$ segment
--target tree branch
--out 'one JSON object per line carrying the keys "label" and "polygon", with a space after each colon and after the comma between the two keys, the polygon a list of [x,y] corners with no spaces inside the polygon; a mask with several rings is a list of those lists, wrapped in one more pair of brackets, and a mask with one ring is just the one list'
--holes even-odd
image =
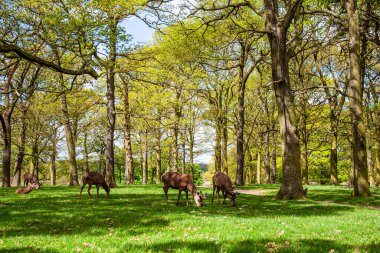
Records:
{"label": "tree branch", "polygon": [[98,75],[94,69],[83,69],[75,70],[64,68],[52,62],[50,62],[37,56],[28,53],[23,50],[19,47],[18,46],[9,44],[3,40],[0,40],[1,45],[0,48],[0,52],[3,53],[10,53],[12,52],[16,54],[20,57],[28,61],[39,64],[45,67],[47,67],[56,71],[62,73],[75,76],[87,74],[91,76],[96,79],[98,78]]}

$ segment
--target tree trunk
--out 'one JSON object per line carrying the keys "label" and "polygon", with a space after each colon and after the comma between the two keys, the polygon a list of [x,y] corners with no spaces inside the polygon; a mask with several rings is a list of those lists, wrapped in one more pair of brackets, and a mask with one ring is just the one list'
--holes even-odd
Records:
{"label": "tree trunk", "polygon": [[260,150],[257,154],[257,160],[256,175],[256,182],[257,184],[261,184],[261,154]]}
{"label": "tree trunk", "polygon": [[229,171],[228,170],[228,134],[227,123],[227,119],[225,115],[221,118],[223,118],[222,123],[222,171],[228,175]]}
{"label": "tree trunk", "polygon": [[339,184],[338,175],[338,155],[337,151],[338,133],[338,119],[333,111],[331,109],[330,116],[331,128],[332,132],[331,137],[331,141],[330,148],[331,146],[330,155],[330,169],[331,173],[330,180],[330,184],[335,185]]}
{"label": "tree trunk", "polygon": [[[300,105],[302,112],[300,116],[301,120],[300,119],[301,131],[301,136],[300,134],[302,146],[301,146],[300,152],[301,150],[301,171],[302,183],[304,184],[308,184],[308,138],[307,121],[308,117],[306,109],[306,106],[307,102],[303,92],[300,96]],[[301,82],[303,82],[302,75],[300,75]]]}
{"label": "tree trunk", "polygon": [[84,166],[84,171],[88,172],[89,170],[89,154],[87,145],[88,135],[87,131],[85,129],[84,136],[83,146],[84,154],[84,163],[83,168]]}
{"label": "tree trunk", "polygon": [[247,152],[248,166],[248,170],[246,174],[247,182],[249,184],[253,184],[255,181],[255,176],[253,162],[253,158],[252,154],[249,149]]}
{"label": "tree trunk", "polygon": [[172,151],[173,149],[171,145],[169,145],[168,155],[167,160],[167,167],[166,172],[175,171],[173,170],[172,169]]}
{"label": "tree trunk", "polygon": [[216,130],[215,128],[216,133],[215,138],[215,151],[214,149],[215,155],[215,171],[221,171],[222,165],[222,153],[221,142],[221,138],[222,134],[221,133],[222,131],[221,126],[220,117],[218,116],[216,124]]}
{"label": "tree trunk", "polygon": [[377,184],[375,182],[374,171],[374,166],[373,162],[371,149],[370,136],[369,132],[367,129],[366,138],[366,148],[367,158],[367,162],[369,169],[369,180],[370,186],[374,186],[373,187]]}
{"label": "tree trunk", "polygon": [[303,140],[302,143],[301,161],[302,169],[302,173],[301,171],[302,177],[302,183],[307,185],[309,184],[308,177],[308,144],[307,140]]}
{"label": "tree trunk", "polygon": [[13,111],[13,107],[10,103],[10,84],[12,80],[14,74],[19,64],[15,64],[10,70],[7,74],[7,78],[4,84],[4,92],[5,96],[4,107],[2,114],[0,117],[1,124],[3,132],[3,160],[2,164],[3,168],[2,173],[2,187],[11,187],[11,181],[10,177],[11,173],[11,118]]}
{"label": "tree trunk", "polygon": [[[244,77],[244,65],[241,61],[239,68],[239,83],[238,102],[238,106],[237,139],[237,165],[236,178],[235,183],[238,185],[244,185],[244,158],[245,154],[244,149],[244,131],[245,117],[244,113],[245,113],[244,107],[245,91],[246,81]],[[245,56],[243,55],[240,60],[244,62]],[[242,54],[245,54],[245,50],[242,50]]]}
{"label": "tree trunk", "polygon": [[270,141],[270,133],[268,125],[266,130],[267,130],[265,134],[266,135],[265,144],[265,151],[264,164],[265,182],[267,184],[269,184],[271,181],[271,177],[270,160],[270,153],[269,149]]}
{"label": "tree trunk", "polygon": [[182,174],[186,174],[186,134],[184,129],[184,132],[182,134]]}
{"label": "tree trunk", "polygon": [[162,164],[162,154],[161,143],[158,143],[157,150],[156,158],[157,162],[156,160],[157,166],[156,164],[157,169],[156,174],[156,183],[159,184],[161,183],[161,178],[162,174],[161,176]]}
{"label": "tree trunk", "polygon": [[21,104],[21,122],[20,141],[19,150],[17,155],[15,167],[15,171],[13,179],[13,185],[16,186],[20,186],[21,184],[21,179],[22,165],[25,154],[26,133],[27,128],[27,124],[26,117],[28,110],[29,106],[27,105]]}
{"label": "tree trunk", "polygon": [[[74,137],[70,121],[70,118],[68,110],[68,106],[67,102],[66,93],[62,93],[61,98],[61,109],[63,116],[63,118],[64,122],[63,122],[66,140],[66,142],[68,150],[68,155],[70,171],[70,180],[69,185],[71,186],[75,186],[79,185],[77,167],[75,144]],[[63,76],[64,75],[60,74],[60,78],[63,86]]]}
{"label": "tree trunk", "polygon": [[376,186],[379,187],[380,187],[380,132],[379,130],[377,130],[376,147],[375,152],[376,156],[376,160],[375,165],[376,163],[375,172],[375,178]]}
{"label": "tree trunk", "polygon": [[276,142],[274,139],[274,144],[272,152],[272,157],[271,155],[272,161],[272,167],[271,182],[273,185],[276,181],[276,175],[277,165],[276,161],[277,157],[276,152]]}
{"label": "tree trunk", "polygon": [[33,170],[32,174],[37,177],[38,180],[39,176],[39,151],[38,142],[38,138],[37,136],[33,143],[32,152]]}
{"label": "tree trunk", "polygon": [[172,146],[172,164],[172,168],[173,172],[178,172],[178,127],[177,122],[174,127],[174,142]]}
{"label": "tree trunk", "polygon": [[124,94],[125,126],[124,133],[125,155],[125,184],[133,184],[134,182],[134,178],[133,157],[132,147],[131,134],[131,115],[129,101],[129,83],[125,80],[123,80],[124,86]]}
{"label": "tree trunk", "polygon": [[51,185],[56,185],[56,165],[57,147],[57,129],[53,130],[55,131],[53,137],[52,136],[52,141],[51,146],[52,144],[52,150],[50,158],[51,158],[51,178]]}
{"label": "tree trunk", "polygon": [[114,71],[116,63],[116,54],[117,32],[117,28],[118,20],[113,17],[109,17],[109,50],[107,72],[107,117],[108,119],[107,124],[106,147],[105,153],[106,159],[106,180],[111,188],[115,188],[116,186],[114,171],[114,135],[116,118],[115,105],[115,73]]}
{"label": "tree trunk", "polygon": [[[194,179],[194,147],[195,137],[194,135],[195,129],[194,127],[190,127],[189,130],[189,155],[190,173],[192,178]],[[194,123],[193,121],[191,124]]]}
{"label": "tree trunk", "polygon": [[142,142],[142,156],[143,160],[142,169],[142,184],[147,184],[148,180],[148,146],[147,142],[148,142],[147,138],[148,138],[147,134],[147,130],[146,132],[145,130]]}
{"label": "tree trunk", "polygon": [[294,2],[281,22],[277,21],[277,7],[273,0],[265,0],[266,18],[265,22],[266,30],[269,31],[268,36],[271,50],[272,72],[272,79],[275,93],[282,140],[283,172],[283,177],[281,187],[276,197],[279,199],[292,199],[305,198],[301,179],[300,150],[299,137],[296,128],[296,118],[294,108],[294,100],[290,85],[288,62],[287,56],[286,41],[287,31],[293,18],[297,8],[301,1],[299,0]]}
{"label": "tree trunk", "polygon": [[368,178],[368,173],[365,142],[365,127],[362,118],[362,90],[359,45],[360,40],[359,29],[359,17],[356,0],[345,0],[345,5],[349,19],[349,57],[350,77],[349,88],[350,86],[349,103],[351,114],[352,127],[353,155],[355,173],[354,188],[353,195],[366,197],[371,195],[370,192]]}

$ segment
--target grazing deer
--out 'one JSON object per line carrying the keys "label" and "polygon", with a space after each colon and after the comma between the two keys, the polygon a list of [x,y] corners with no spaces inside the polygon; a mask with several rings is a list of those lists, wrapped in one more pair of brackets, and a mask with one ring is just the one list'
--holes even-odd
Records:
{"label": "grazing deer", "polygon": [[168,189],[170,188],[177,189],[179,190],[178,197],[176,205],[178,205],[182,190],[183,191],[185,191],[186,195],[186,205],[188,205],[188,193],[189,191],[192,195],[197,206],[200,207],[202,206],[202,200],[206,198],[206,194],[204,195],[203,196],[201,192],[197,191],[196,187],[193,182],[189,174],[180,174],[176,172],[166,172],[162,177],[162,181],[164,184],[163,191],[164,189],[166,204],[168,203]]}
{"label": "grazing deer", "polygon": [[232,206],[236,206],[235,203],[235,196],[239,194],[240,193],[236,192],[234,187],[233,187],[231,179],[225,174],[220,171],[216,171],[212,179],[213,185],[213,189],[212,204],[213,202],[214,194],[216,188],[217,192],[218,203],[220,203],[219,196],[220,189],[222,191],[223,197],[223,205],[225,202],[226,196],[229,195],[230,197],[230,202]]}
{"label": "grazing deer", "polygon": [[33,184],[33,183],[38,184],[39,187],[43,186],[42,185],[42,183],[40,183],[36,175],[31,174],[33,173],[28,172],[26,173],[25,173],[23,177],[24,177],[24,185],[27,186],[29,182],[30,183]]}
{"label": "grazing deer", "polygon": [[16,189],[15,193],[18,194],[28,194],[34,189],[38,189],[39,187],[39,185],[35,183],[31,183],[30,185],[23,188],[20,188]]}
{"label": "grazing deer", "polygon": [[99,189],[101,185],[106,192],[108,197],[109,197],[110,188],[106,183],[104,178],[100,173],[96,172],[88,172],[86,171],[83,175],[82,177],[83,185],[81,189],[80,196],[82,196],[82,191],[86,184],[88,184],[88,193],[91,198],[91,195],[90,191],[93,184],[96,185],[97,191],[97,197],[98,199]]}

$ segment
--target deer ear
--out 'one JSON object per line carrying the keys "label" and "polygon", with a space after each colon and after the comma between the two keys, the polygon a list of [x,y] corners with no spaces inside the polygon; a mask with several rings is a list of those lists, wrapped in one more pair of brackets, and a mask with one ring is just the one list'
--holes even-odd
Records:
{"label": "deer ear", "polygon": [[203,199],[206,199],[207,198],[207,194],[206,192],[203,196]]}

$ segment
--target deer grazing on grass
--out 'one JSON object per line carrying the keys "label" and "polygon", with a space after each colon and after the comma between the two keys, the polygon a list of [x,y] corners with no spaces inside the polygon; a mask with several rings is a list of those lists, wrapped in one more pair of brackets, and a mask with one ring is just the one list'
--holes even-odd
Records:
{"label": "deer grazing on grass", "polygon": [[96,172],[90,172],[86,171],[83,175],[82,177],[83,185],[81,189],[80,196],[82,196],[82,192],[86,184],[88,184],[88,193],[91,198],[91,194],[90,191],[93,184],[96,185],[97,191],[97,197],[98,199],[100,185],[101,185],[106,192],[108,197],[109,197],[110,188],[106,183],[104,178],[100,173]]}
{"label": "deer grazing on grass", "polygon": [[23,177],[24,177],[24,186],[27,186],[29,182],[30,183],[32,184],[34,183],[38,185],[40,188],[42,185],[42,183],[40,183],[36,175],[31,174],[33,173],[27,172],[26,172]]}
{"label": "deer grazing on grass", "polygon": [[214,194],[216,188],[217,192],[218,203],[220,203],[219,196],[220,198],[219,193],[221,189],[223,196],[224,199],[223,202],[224,205],[226,197],[228,194],[230,197],[230,202],[232,206],[236,206],[235,203],[235,196],[239,194],[240,193],[236,192],[234,187],[233,187],[231,179],[225,174],[220,171],[216,171],[212,179],[213,186],[213,190],[212,203],[213,203]]}
{"label": "deer grazing on grass", "polygon": [[31,184],[23,188],[20,188],[16,189],[15,193],[18,194],[29,194],[33,189],[37,189],[39,188],[39,184],[33,183],[31,183]]}
{"label": "deer grazing on grass", "polygon": [[189,174],[180,174],[176,172],[168,172],[163,175],[162,176],[162,181],[164,184],[163,191],[164,189],[166,204],[168,203],[168,189],[170,188],[177,189],[179,190],[178,197],[176,205],[178,205],[182,190],[183,191],[185,191],[186,195],[186,205],[188,205],[188,193],[189,191],[192,195],[197,206],[200,207],[202,206],[202,200],[206,198],[206,194],[204,195],[203,196],[201,192],[197,191],[196,187],[193,182]]}

